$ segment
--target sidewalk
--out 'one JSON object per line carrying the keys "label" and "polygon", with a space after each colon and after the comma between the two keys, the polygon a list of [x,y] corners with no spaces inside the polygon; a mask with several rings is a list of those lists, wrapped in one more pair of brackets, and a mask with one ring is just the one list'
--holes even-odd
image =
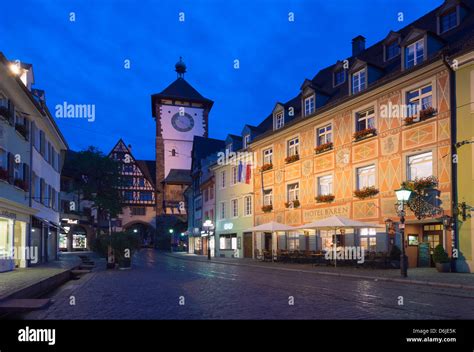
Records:
{"label": "sidewalk", "polygon": [[[325,275],[392,282],[439,287],[463,289],[474,291],[474,274],[464,273],[438,273],[435,268],[416,268],[408,269],[408,278],[402,278],[399,269],[385,269],[387,270],[349,267],[316,266],[314,267],[310,264],[302,264],[262,262],[251,259],[212,258],[211,262],[221,264],[263,268],[273,270],[279,270],[303,272],[308,272],[321,275]],[[168,252],[162,252],[163,254],[186,260],[191,260],[203,262],[208,262],[207,257],[179,252],[170,253]]]}
{"label": "sidewalk", "polygon": [[21,297],[24,296],[33,296],[42,291],[46,290],[50,287],[52,288],[63,280],[69,278],[69,271],[81,264],[81,259],[76,255],[64,254],[60,256],[60,260],[33,267],[18,269],[8,272],[0,273],[0,302],[9,298],[33,298],[31,297]]}

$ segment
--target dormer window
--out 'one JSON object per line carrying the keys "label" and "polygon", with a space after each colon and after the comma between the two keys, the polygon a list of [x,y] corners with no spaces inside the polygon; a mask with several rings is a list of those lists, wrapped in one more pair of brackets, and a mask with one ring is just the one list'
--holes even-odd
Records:
{"label": "dormer window", "polygon": [[247,149],[250,143],[250,135],[248,134],[243,137],[243,148],[246,149]]}
{"label": "dormer window", "polygon": [[343,69],[339,70],[334,73],[334,85],[335,87],[345,82],[346,76],[345,70]]}
{"label": "dormer window", "polygon": [[233,147],[232,143],[229,143],[226,148],[227,152],[230,153],[232,152],[233,148]]}
{"label": "dormer window", "polygon": [[275,116],[275,128],[276,130],[282,128],[284,125],[284,113],[282,112],[278,112]]}
{"label": "dormer window", "polygon": [[455,7],[440,15],[439,20],[439,33],[441,34],[446,32],[452,29],[458,25],[458,21],[457,8]]}
{"label": "dormer window", "polygon": [[405,68],[408,69],[413,67],[422,63],[424,59],[424,54],[425,50],[424,45],[424,40],[422,39],[412,44],[406,46],[405,51]]}
{"label": "dormer window", "polygon": [[308,116],[314,113],[315,109],[315,97],[313,94],[312,96],[305,98],[304,107],[305,105],[305,116]]}
{"label": "dormer window", "polygon": [[388,61],[400,55],[400,46],[397,39],[394,41],[386,45],[386,61]]}
{"label": "dormer window", "polygon": [[352,74],[352,94],[355,94],[365,90],[367,81],[366,78],[366,71],[367,70],[363,69],[361,70],[356,72]]}

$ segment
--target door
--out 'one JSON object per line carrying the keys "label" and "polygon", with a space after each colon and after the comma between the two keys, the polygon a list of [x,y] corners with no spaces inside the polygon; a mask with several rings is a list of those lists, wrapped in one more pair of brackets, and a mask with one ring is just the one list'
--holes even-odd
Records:
{"label": "door", "polygon": [[265,250],[270,251],[272,251],[272,234],[270,233],[265,233]]}
{"label": "door", "polygon": [[252,258],[252,233],[244,233],[244,258]]}

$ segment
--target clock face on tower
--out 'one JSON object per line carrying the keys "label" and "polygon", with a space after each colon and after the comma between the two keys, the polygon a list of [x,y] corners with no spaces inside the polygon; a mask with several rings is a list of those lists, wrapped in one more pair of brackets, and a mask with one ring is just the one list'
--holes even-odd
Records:
{"label": "clock face on tower", "polygon": [[182,132],[189,132],[194,126],[194,120],[192,116],[187,113],[182,114],[178,113],[176,113],[176,114],[172,116],[171,121],[172,125],[177,131]]}

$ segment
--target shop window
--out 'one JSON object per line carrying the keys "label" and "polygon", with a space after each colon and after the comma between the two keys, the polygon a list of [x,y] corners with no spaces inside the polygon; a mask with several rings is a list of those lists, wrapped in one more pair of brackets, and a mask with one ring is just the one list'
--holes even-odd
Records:
{"label": "shop window", "polygon": [[237,236],[236,234],[232,234],[230,235],[220,235],[219,240],[220,251],[221,250],[233,250],[237,249]]}
{"label": "shop window", "polygon": [[364,228],[360,230],[360,246],[367,252],[375,252],[376,250],[376,230],[373,228]]}

